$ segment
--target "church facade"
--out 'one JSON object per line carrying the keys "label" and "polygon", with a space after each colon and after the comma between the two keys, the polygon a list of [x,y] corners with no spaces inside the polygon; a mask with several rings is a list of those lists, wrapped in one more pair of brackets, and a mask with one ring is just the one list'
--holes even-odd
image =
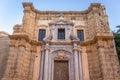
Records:
{"label": "church facade", "polygon": [[5,36],[1,36],[0,39],[1,47],[0,51],[0,55],[2,55],[0,63],[1,63],[0,68],[0,80],[120,80],[119,64],[118,59],[115,48],[114,41],[114,37],[110,30],[109,26],[108,17],[106,13],[105,7],[99,3],[95,3],[91,4],[89,8],[87,10],[83,11],[41,11],[34,8],[33,4],[29,2],[24,2],[26,3],[23,3],[24,10],[24,14],[22,24],[18,25],[19,24],[15,25],[13,29],[14,31],[12,35]]}

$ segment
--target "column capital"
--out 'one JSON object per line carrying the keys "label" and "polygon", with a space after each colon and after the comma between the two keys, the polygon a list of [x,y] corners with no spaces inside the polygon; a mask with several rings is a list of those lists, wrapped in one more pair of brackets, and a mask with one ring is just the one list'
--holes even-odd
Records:
{"label": "column capital", "polygon": [[82,53],[86,53],[86,47],[82,47],[81,51]]}
{"label": "column capital", "polygon": [[74,46],[73,51],[77,51],[81,52],[82,51],[80,47],[75,47]]}
{"label": "column capital", "polygon": [[50,48],[49,43],[46,43],[44,49],[46,50],[50,50]]}
{"label": "column capital", "polygon": [[44,50],[50,50],[50,48],[44,48]]}

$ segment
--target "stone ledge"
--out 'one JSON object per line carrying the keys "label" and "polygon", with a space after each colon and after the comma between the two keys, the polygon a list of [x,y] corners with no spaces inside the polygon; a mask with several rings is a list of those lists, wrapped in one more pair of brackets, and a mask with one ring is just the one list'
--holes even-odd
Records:
{"label": "stone ledge", "polygon": [[40,46],[41,44],[41,43],[34,40],[32,40],[26,35],[9,35],[9,38],[12,40],[19,40],[23,39],[27,42],[32,45]]}
{"label": "stone ledge", "polygon": [[102,40],[113,40],[114,38],[114,36],[96,36],[91,40],[83,42],[80,43],[81,46],[86,46],[91,44],[95,44],[97,41]]}

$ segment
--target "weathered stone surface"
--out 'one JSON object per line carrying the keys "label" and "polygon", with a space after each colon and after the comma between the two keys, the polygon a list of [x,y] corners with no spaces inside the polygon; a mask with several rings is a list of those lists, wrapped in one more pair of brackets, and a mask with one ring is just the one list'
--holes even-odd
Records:
{"label": "weathered stone surface", "polygon": [[8,36],[7,35],[3,35],[3,33],[0,33],[0,79],[1,80],[1,78],[2,78],[4,73],[6,69],[7,62],[9,50],[9,44],[10,40]]}
{"label": "weathered stone surface", "polygon": [[[4,32],[4,37],[0,35],[0,80],[54,80],[54,78],[60,78],[57,80],[60,80],[61,75],[60,71],[64,70],[68,70],[68,71],[64,73],[70,76],[65,76],[63,75],[62,79],[67,80],[65,79],[74,80],[120,80],[120,76],[119,65],[116,52],[115,47],[113,40],[114,38],[109,28],[108,17],[104,6],[98,3],[91,4],[89,8],[87,10],[83,11],[40,11],[34,8],[33,4],[31,3],[23,3],[24,10],[23,23],[20,25],[15,25],[13,34],[6,37]],[[64,69],[60,69],[59,67],[55,67],[54,62],[56,61],[60,61],[61,63],[65,61],[69,62],[68,63],[68,67],[62,66],[66,68]],[[45,29],[46,33],[45,37],[42,41],[38,41],[39,28],[40,29]],[[64,29],[65,31],[65,39],[63,40],[59,40],[58,37],[58,29]],[[83,30],[84,34],[84,41],[80,41],[77,37],[77,30]],[[59,68],[58,72],[56,71],[57,76],[55,76],[54,71],[57,69],[55,68]]]}

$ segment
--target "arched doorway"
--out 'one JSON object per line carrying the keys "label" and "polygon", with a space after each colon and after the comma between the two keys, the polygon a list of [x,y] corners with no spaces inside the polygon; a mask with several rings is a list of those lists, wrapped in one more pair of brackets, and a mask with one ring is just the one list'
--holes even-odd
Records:
{"label": "arched doorway", "polygon": [[82,62],[81,53],[79,51],[70,49],[66,48],[69,46],[66,47],[56,46],[56,48],[52,48],[52,46],[50,51],[48,50],[43,51],[41,59],[41,65],[40,76],[40,80],[83,80],[82,77],[83,76],[82,73]]}
{"label": "arched doorway", "polygon": [[51,58],[52,62],[51,67],[52,65],[52,77],[53,75],[52,80],[73,80],[74,78],[74,70],[73,61],[74,63],[73,58],[73,53],[71,53],[67,51],[61,50],[56,51],[52,52],[52,57]]}

